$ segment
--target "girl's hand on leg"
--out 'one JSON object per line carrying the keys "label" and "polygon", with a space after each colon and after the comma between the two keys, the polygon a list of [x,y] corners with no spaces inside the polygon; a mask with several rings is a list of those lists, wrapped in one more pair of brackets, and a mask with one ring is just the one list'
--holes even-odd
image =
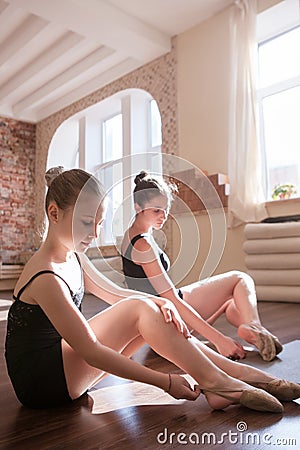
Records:
{"label": "girl's hand on leg", "polygon": [[173,303],[169,301],[166,301],[159,305],[164,317],[166,322],[169,323],[173,322],[180,333],[182,333],[186,338],[190,338],[192,336],[191,335],[186,324],[185,323],[182,319]]}
{"label": "girl's hand on leg", "polygon": [[193,389],[185,378],[177,374],[169,374],[170,380],[170,385],[167,393],[171,395],[174,399],[184,399],[193,401],[197,399],[201,392],[200,387],[196,384]]}

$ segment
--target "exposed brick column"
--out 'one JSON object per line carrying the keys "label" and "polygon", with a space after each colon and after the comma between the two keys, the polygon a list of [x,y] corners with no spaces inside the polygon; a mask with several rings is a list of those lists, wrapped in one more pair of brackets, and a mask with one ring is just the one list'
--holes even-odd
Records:
{"label": "exposed brick column", "polygon": [[0,224],[0,236],[1,240],[0,249],[0,260],[4,263],[17,263],[21,262],[21,252],[32,251],[34,247],[35,197],[35,152],[36,142],[35,135],[36,125],[1,117],[0,118]]}

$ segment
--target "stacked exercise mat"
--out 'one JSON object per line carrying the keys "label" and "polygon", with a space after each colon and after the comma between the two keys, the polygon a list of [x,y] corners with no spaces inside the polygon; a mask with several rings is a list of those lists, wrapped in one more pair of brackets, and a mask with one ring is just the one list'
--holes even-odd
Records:
{"label": "stacked exercise mat", "polygon": [[245,235],[246,239],[243,245],[245,256],[245,264],[248,272],[254,279],[256,286],[258,300],[269,301],[300,302],[300,221],[277,221],[269,223],[254,223],[246,224],[245,229]]}

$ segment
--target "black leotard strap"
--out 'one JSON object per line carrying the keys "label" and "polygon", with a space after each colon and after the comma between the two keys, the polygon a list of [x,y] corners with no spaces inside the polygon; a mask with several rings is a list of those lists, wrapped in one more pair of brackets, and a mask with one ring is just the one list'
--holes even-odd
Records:
{"label": "black leotard strap", "polygon": [[135,236],[131,239],[131,240],[126,250],[125,255],[127,258],[130,254],[131,255],[132,250],[136,242],[140,239],[145,237],[145,234],[139,234]]}
{"label": "black leotard strap", "polygon": [[131,245],[134,246],[135,243],[140,239],[145,237],[145,234],[139,234],[135,236],[134,237],[131,241]]}
{"label": "black leotard strap", "polygon": [[46,273],[50,273],[60,278],[67,286],[70,292],[72,297],[73,297],[74,293],[73,292],[66,281],[59,275],[53,271],[49,270],[42,270],[44,271],[40,271],[33,275],[29,280],[19,291],[17,295],[12,297],[16,300],[20,300],[20,296],[24,291],[29,284],[36,278],[41,275]]}

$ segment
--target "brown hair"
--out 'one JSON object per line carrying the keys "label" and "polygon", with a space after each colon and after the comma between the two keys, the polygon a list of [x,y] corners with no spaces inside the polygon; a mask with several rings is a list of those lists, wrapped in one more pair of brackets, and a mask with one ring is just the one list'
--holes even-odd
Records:
{"label": "brown hair", "polygon": [[146,171],[142,171],[134,178],[135,187],[133,192],[134,200],[139,206],[143,208],[146,202],[150,201],[153,198],[158,195],[162,195],[166,197],[169,203],[171,203],[173,199],[173,193],[177,191],[177,186],[171,182],[167,183],[163,178],[156,177],[149,175]]}
{"label": "brown hair", "polygon": [[105,195],[104,189],[100,182],[91,174],[81,169],[73,169],[64,171],[63,166],[59,166],[50,169],[46,172],[45,177],[48,188],[45,201],[45,208],[47,213],[50,202],[54,201],[61,210],[66,210],[75,205],[77,199],[81,191],[84,187],[88,189],[88,191],[99,196],[99,203],[103,202]]}

